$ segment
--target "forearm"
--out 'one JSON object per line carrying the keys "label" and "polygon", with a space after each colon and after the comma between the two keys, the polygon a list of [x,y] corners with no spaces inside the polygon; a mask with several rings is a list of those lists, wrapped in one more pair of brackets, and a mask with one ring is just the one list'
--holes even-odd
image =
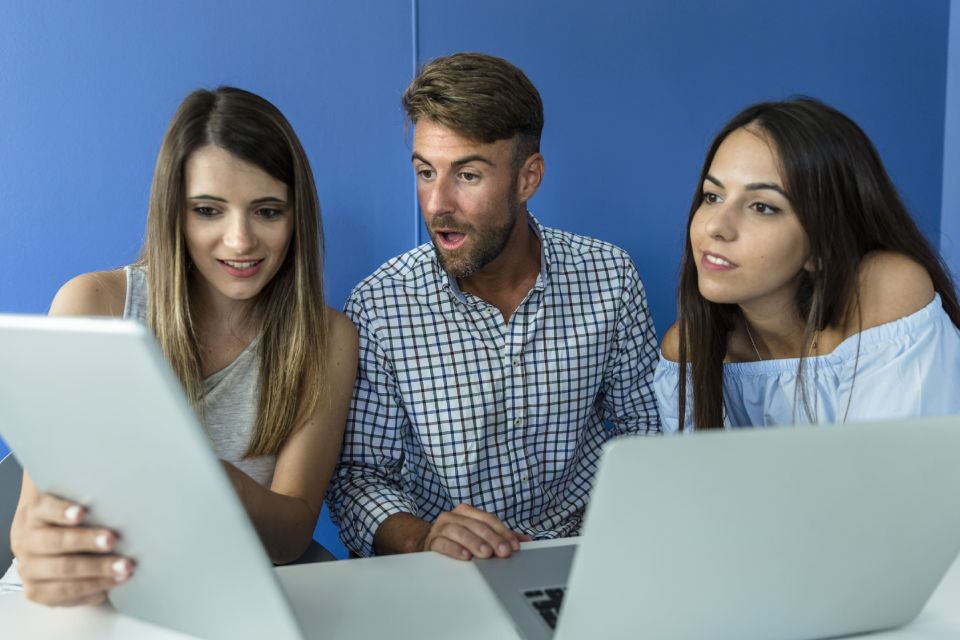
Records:
{"label": "forearm", "polygon": [[224,467],[272,562],[282,564],[294,561],[307,549],[312,536],[318,515],[303,499],[275,492],[263,486],[229,463],[224,463]]}
{"label": "forearm", "polygon": [[377,530],[374,537],[374,549],[377,555],[418,552],[423,550],[423,546],[432,526],[423,520],[409,513],[398,513],[390,516],[383,522]]}

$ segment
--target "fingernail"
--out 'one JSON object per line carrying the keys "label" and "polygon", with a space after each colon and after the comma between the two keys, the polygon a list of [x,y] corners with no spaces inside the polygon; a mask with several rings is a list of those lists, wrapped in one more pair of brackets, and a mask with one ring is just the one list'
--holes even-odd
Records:
{"label": "fingernail", "polygon": [[110,551],[111,545],[110,536],[106,533],[101,533],[96,536],[95,541],[95,546],[99,549],[103,551]]}
{"label": "fingernail", "polygon": [[518,551],[520,549],[520,545],[519,541],[514,539],[510,541],[511,547],[514,551]]}
{"label": "fingernail", "polygon": [[69,522],[79,522],[81,516],[82,508],[78,505],[71,505],[65,509],[64,516]]}
{"label": "fingernail", "polygon": [[460,555],[462,559],[466,560],[470,558],[470,554],[468,551],[464,550],[460,552]]}
{"label": "fingernail", "polygon": [[498,547],[498,550],[501,555],[507,555],[509,554],[511,550],[509,546],[505,543],[501,543]]}
{"label": "fingernail", "polygon": [[482,544],[480,548],[480,555],[484,557],[488,556],[492,553],[492,549],[487,545],[486,544]]}
{"label": "fingernail", "polygon": [[129,576],[131,568],[128,562],[124,559],[120,559],[115,561],[112,565],[112,569],[115,574],[117,578],[125,578]]}

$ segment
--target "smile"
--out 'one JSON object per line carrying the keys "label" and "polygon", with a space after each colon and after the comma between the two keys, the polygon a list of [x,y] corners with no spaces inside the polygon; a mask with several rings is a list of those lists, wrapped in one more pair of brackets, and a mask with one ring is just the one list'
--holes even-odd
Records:
{"label": "smile", "polygon": [[256,274],[260,269],[264,261],[262,258],[257,260],[218,260],[228,274],[235,277],[248,278]]}
{"label": "smile", "polygon": [[722,271],[732,270],[738,266],[725,258],[715,254],[704,252],[700,263],[706,268],[711,270]]}

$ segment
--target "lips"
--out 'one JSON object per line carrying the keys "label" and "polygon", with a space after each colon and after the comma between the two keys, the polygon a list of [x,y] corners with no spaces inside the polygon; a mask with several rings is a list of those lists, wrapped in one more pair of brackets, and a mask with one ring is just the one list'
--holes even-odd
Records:
{"label": "lips", "polygon": [[436,230],[435,235],[438,244],[444,249],[450,251],[455,250],[463,245],[468,235],[460,231]]}
{"label": "lips", "polygon": [[217,260],[229,275],[240,278],[248,278],[254,276],[260,269],[264,262],[263,258],[254,260]]}
{"label": "lips", "polygon": [[710,252],[702,252],[701,264],[704,268],[715,271],[727,271],[735,269],[739,266],[731,261],[723,255]]}

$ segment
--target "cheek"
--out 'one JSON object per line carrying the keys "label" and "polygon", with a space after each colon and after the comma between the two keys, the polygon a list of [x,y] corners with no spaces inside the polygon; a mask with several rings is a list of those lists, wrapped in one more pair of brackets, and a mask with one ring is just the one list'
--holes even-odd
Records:
{"label": "cheek", "polygon": [[690,222],[688,235],[690,242],[695,249],[704,235],[703,228],[703,219],[698,211]]}

